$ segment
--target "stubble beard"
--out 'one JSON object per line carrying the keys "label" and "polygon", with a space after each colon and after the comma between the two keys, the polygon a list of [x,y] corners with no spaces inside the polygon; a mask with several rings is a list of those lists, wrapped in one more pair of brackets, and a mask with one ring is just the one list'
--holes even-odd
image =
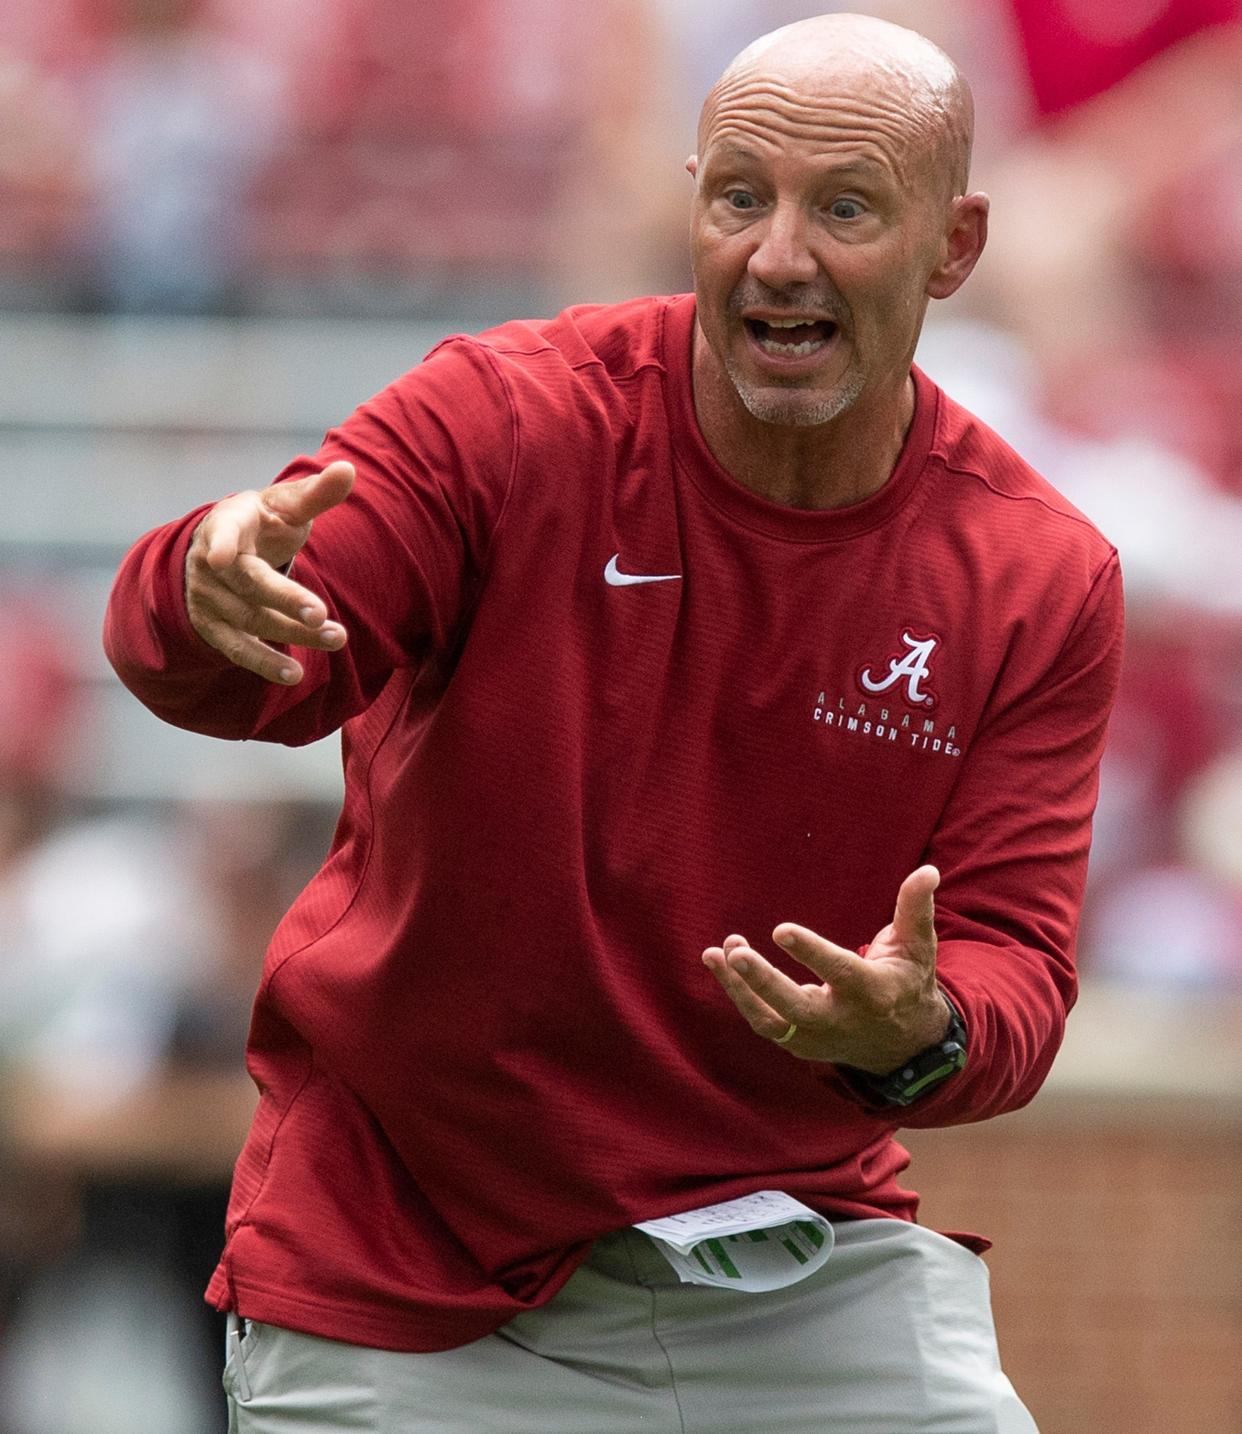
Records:
{"label": "stubble beard", "polygon": [[794,427],[812,427],[832,422],[853,405],[861,395],[865,384],[864,377],[858,365],[852,363],[837,385],[829,392],[815,395],[813,399],[804,391],[791,384],[787,390],[771,387],[755,388],[747,380],[733,361],[728,360],[726,369],[735,391],[749,414],[757,420],[766,424]]}

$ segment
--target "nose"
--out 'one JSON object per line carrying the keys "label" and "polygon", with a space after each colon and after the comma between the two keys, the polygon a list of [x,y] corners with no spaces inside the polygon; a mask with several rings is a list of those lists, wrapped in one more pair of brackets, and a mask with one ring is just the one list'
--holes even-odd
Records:
{"label": "nose", "polygon": [[791,204],[776,205],[759,232],[757,244],[750,256],[747,266],[750,275],[772,289],[782,289],[793,285],[813,282],[818,272],[818,263],[808,244],[807,218],[799,207]]}

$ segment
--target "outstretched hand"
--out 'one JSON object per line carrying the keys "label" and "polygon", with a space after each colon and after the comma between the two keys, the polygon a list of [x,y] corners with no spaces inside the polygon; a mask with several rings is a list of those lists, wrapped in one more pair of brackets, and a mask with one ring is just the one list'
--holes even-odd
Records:
{"label": "outstretched hand", "polygon": [[703,961],[756,1034],[777,1042],[793,1055],[806,1059],[847,1065],[878,1075],[887,1074],[946,1035],[951,1013],[936,984],[935,892],[940,880],[935,866],[918,867],[900,886],[892,922],[881,929],[863,958],[806,928],[785,922],[774,929],[772,940],[819,979],[800,985],[779,971],[738,934],[703,952]]}
{"label": "outstretched hand", "polygon": [[199,523],[186,557],[186,613],[199,636],[236,665],[278,684],[297,684],[304,674],[301,664],[269,643],[337,651],[347,640],[342,625],[329,620],[324,600],[282,572],[306,542],[313,519],[345,499],[354,484],[354,466],[338,460],[317,474],[234,495],[216,504]]}

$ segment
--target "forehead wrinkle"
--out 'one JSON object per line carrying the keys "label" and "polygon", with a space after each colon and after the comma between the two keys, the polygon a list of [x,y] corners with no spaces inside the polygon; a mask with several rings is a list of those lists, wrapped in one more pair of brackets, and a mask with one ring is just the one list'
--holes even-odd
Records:
{"label": "forehead wrinkle", "polygon": [[926,119],[899,96],[891,96],[886,92],[862,96],[842,88],[815,95],[770,77],[756,76],[721,89],[712,114],[713,120],[729,111],[730,107],[768,101],[776,111],[808,116],[807,122],[812,123],[825,111],[834,110],[847,116],[856,116],[865,123],[868,111],[889,117],[897,127],[926,123]]}
{"label": "forehead wrinkle", "polygon": [[781,94],[796,104],[835,94],[839,102],[856,109],[869,105],[895,115],[894,140],[904,128],[903,142],[912,159],[925,159],[935,187],[957,194],[966,192],[973,127],[973,101],[969,86],[950,58],[924,37],[888,23],[857,16],[835,15],[799,22],[759,38],[731,63],[705,100],[699,122],[699,151],[703,150],[719,114],[760,90]]}
{"label": "forehead wrinkle", "polygon": [[915,118],[898,104],[878,98],[833,97],[814,102],[792,90],[763,83],[743,86],[714,108],[700,141],[704,157],[735,132],[768,146],[783,140],[793,140],[816,146],[852,145],[858,147],[871,164],[907,180],[910,159],[931,140],[930,126],[913,122]]}
{"label": "forehead wrinkle", "polygon": [[[837,159],[837,164],[826,164],[824,168],[852,168],[885,175],[902,183],[905,177],[902,167],[886,149],[876,141],[872,132],[853,133],[844,127],[840,133],[828,133],[822,125],[803,130],[790,129],[783,131],[783,137],[806,141],[814,146],[825,160]],[[761,124],[741,119],[725,123],[712,140],[704,156],[704,167],[711,165],[721,149],[731,150],[735,158],[750,162],[763,161],[763,154],[756,154],[756,145],[771,147],[773,139],[772,129]],[[731,145],[726,142],[729,136],[755,143]],[[843,148],[847,150],[846,154],[835,156],[833,152]]]}

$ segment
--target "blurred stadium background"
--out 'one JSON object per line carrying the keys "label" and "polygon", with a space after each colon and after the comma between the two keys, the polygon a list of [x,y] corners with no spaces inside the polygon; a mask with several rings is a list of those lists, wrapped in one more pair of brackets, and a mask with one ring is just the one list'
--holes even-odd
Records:
{"label": "blurred stadium background", "polygon": [[[252,1096],[240,1064],[249,1002],[268,931],[327,845],[339,790],[334,743],[295,753],[215,745],[162,727],[121,692],[98,651],[101,610],[116,562],[136,534],[205,500],[262,483],[445,333],[578,302],[685,287],[686,156],[701,95],[728,57],[758,32],[834,5],[753,0],[0,0],[0,967],[0,1434],[220,1434],[219,1324],[197,1298],[217,1251],[225,1190]],[[1102,526],[1123,552],[1130,610],[1128,661],[1106,766],[1081,954],[1085,991],[1053,1079],[1030,1110],[988,1125],[910,1139],[928,1223],[988,1232],[1002,1353],[1045,1434],[1217,1434],[1242,1428],[1242,20],[1242,0],[924,0],[853,6],[922,28],[975,80],[980,118],[975,182],[994,196],[993,244],[965,292],[931,318],[919,361],[1001,431]]]}

